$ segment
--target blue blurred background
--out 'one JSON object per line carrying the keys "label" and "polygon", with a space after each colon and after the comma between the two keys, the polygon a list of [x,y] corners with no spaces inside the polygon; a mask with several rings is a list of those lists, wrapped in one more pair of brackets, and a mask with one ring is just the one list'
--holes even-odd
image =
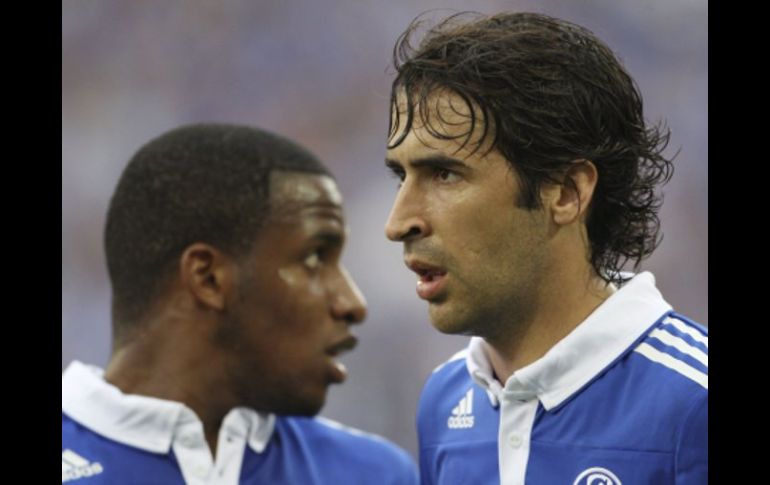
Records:
{"label": "blue blurred background", "polygon": [[416,455],[414,412],[422,384],[433,368],[465,344],[466,338],[441,335],[430,327],[425,304],[414,295],[415,278],[401,263],[401,247],[384,239],[383,226],[397,187],[384,168],[392,44],[414,16],[434,8],[433,19],[466,9],[490,13],[506,10],[538,11],[564,18],[590,28],[618,54],[643,91],[647,119],[667,121],[673,133],[668,154],[680,149],[673,180],[666,186],[662,220],[665,239],[643,268],[655,272],[660,289],[676,309],[708,325],[708,201],[707,0],[541,0],[537,1],[361,0],[208,1],[68,0],[62,3],[62,369],[73,359],[104,366],[108,360],[110,344],[109,289],[102,246],[102,230],[109,197],[128,158],[149,139],[180,124],[207,120],[253,124],[292,137],[318,154],[336,174],[345,198],[351,233],[344,260],[369,300],[369,319],[356,331],[362,340],[357,350],[343,359],[351,371],[348,382],[331,390],[324,416],[388,437]]}

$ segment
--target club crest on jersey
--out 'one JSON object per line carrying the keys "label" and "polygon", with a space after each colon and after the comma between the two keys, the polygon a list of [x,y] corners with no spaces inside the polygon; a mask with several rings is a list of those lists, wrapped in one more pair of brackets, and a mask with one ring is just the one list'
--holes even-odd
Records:
{"label": "club crest on jersey", "polygon": [[580,473],[572,485],[623,485],[615,474],[607,469],[600,467],[592,467]]}

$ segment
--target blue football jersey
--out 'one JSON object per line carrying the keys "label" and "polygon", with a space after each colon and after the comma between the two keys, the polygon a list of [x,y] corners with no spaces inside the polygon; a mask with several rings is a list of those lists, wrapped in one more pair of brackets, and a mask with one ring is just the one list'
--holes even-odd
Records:
{"label": "blue football jersey", "polygon": [[76,362],[63,375],[62,450],[62,482],[77,484],[218,484],[365,484],[416,485],[418,481],[417,469],[409,455],[402,449],[380,437],[348,428],[325,418],[266,416],[244,408],[237,408],[227,415],[220,431],[216,457],[212,457],[203,437],[201,424],[189,409],[178,403],[134,395],[125,395],[102,380],[97,370]]}
{"label": "blue football jersey", "polygon": [[478,336],[471,339],[468,348],[437,369],[428,379],[419,403],[417,421],[420,449],[420,471],[422,484],[472,484],[667,485],[698,485],[707,483],[708,437],[708,336],[705,328],[674,312],[655,289],[653,276],[644,272],[627,283],[541,359],[515,372],[503,386],[495,380]]}

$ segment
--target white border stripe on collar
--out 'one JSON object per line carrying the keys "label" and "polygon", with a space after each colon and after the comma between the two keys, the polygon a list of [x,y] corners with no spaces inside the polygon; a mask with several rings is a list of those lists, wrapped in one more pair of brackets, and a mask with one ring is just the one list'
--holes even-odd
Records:
{"label": "white border stripe on collar", "polygon": [[669,324],[675,327],[675,328],[691,337],[698,342],[702,343],[708,348],[708,337],[701,334],[701,333],[687,325],[682,321],[671,317],[667,317],[663,323]]}
{"label": "white border stripe on collar", "polygon": [[658,350],[646,343],[642,343],[634,350],[654,362],[661,364],[673,370],[697,383],[708,390],[708,376],[702,372],[692,367],[668,354]]}
{"label": "white border stripe on collar", "polygon": [[683,353],[691,356],[700,362],[705,366],[708,367],[708,355],[701,350],[691,345],[681,338],[661,329],[655,329],[648,335],[652,338],[655,338],[665,344],[674,348]]}

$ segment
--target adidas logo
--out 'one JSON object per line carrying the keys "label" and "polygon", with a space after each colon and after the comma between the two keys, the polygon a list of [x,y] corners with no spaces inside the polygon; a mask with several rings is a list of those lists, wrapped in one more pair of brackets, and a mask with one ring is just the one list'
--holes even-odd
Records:
{"label": "adidas logo", "polygon": [[461,429],[474,427],[474,416],[472,415],[473,399],[473,388],[470,388],[464,397],[460,400],[458,404],[452,411],[452,415],[448,419],[448,427],[451,429]]}
{"label": "adidas logo", "polygon": [[102,473],[103,469],[102,465],[98,462],[92,463],[76,453],[68,449],[62,450],[62,483]]}

